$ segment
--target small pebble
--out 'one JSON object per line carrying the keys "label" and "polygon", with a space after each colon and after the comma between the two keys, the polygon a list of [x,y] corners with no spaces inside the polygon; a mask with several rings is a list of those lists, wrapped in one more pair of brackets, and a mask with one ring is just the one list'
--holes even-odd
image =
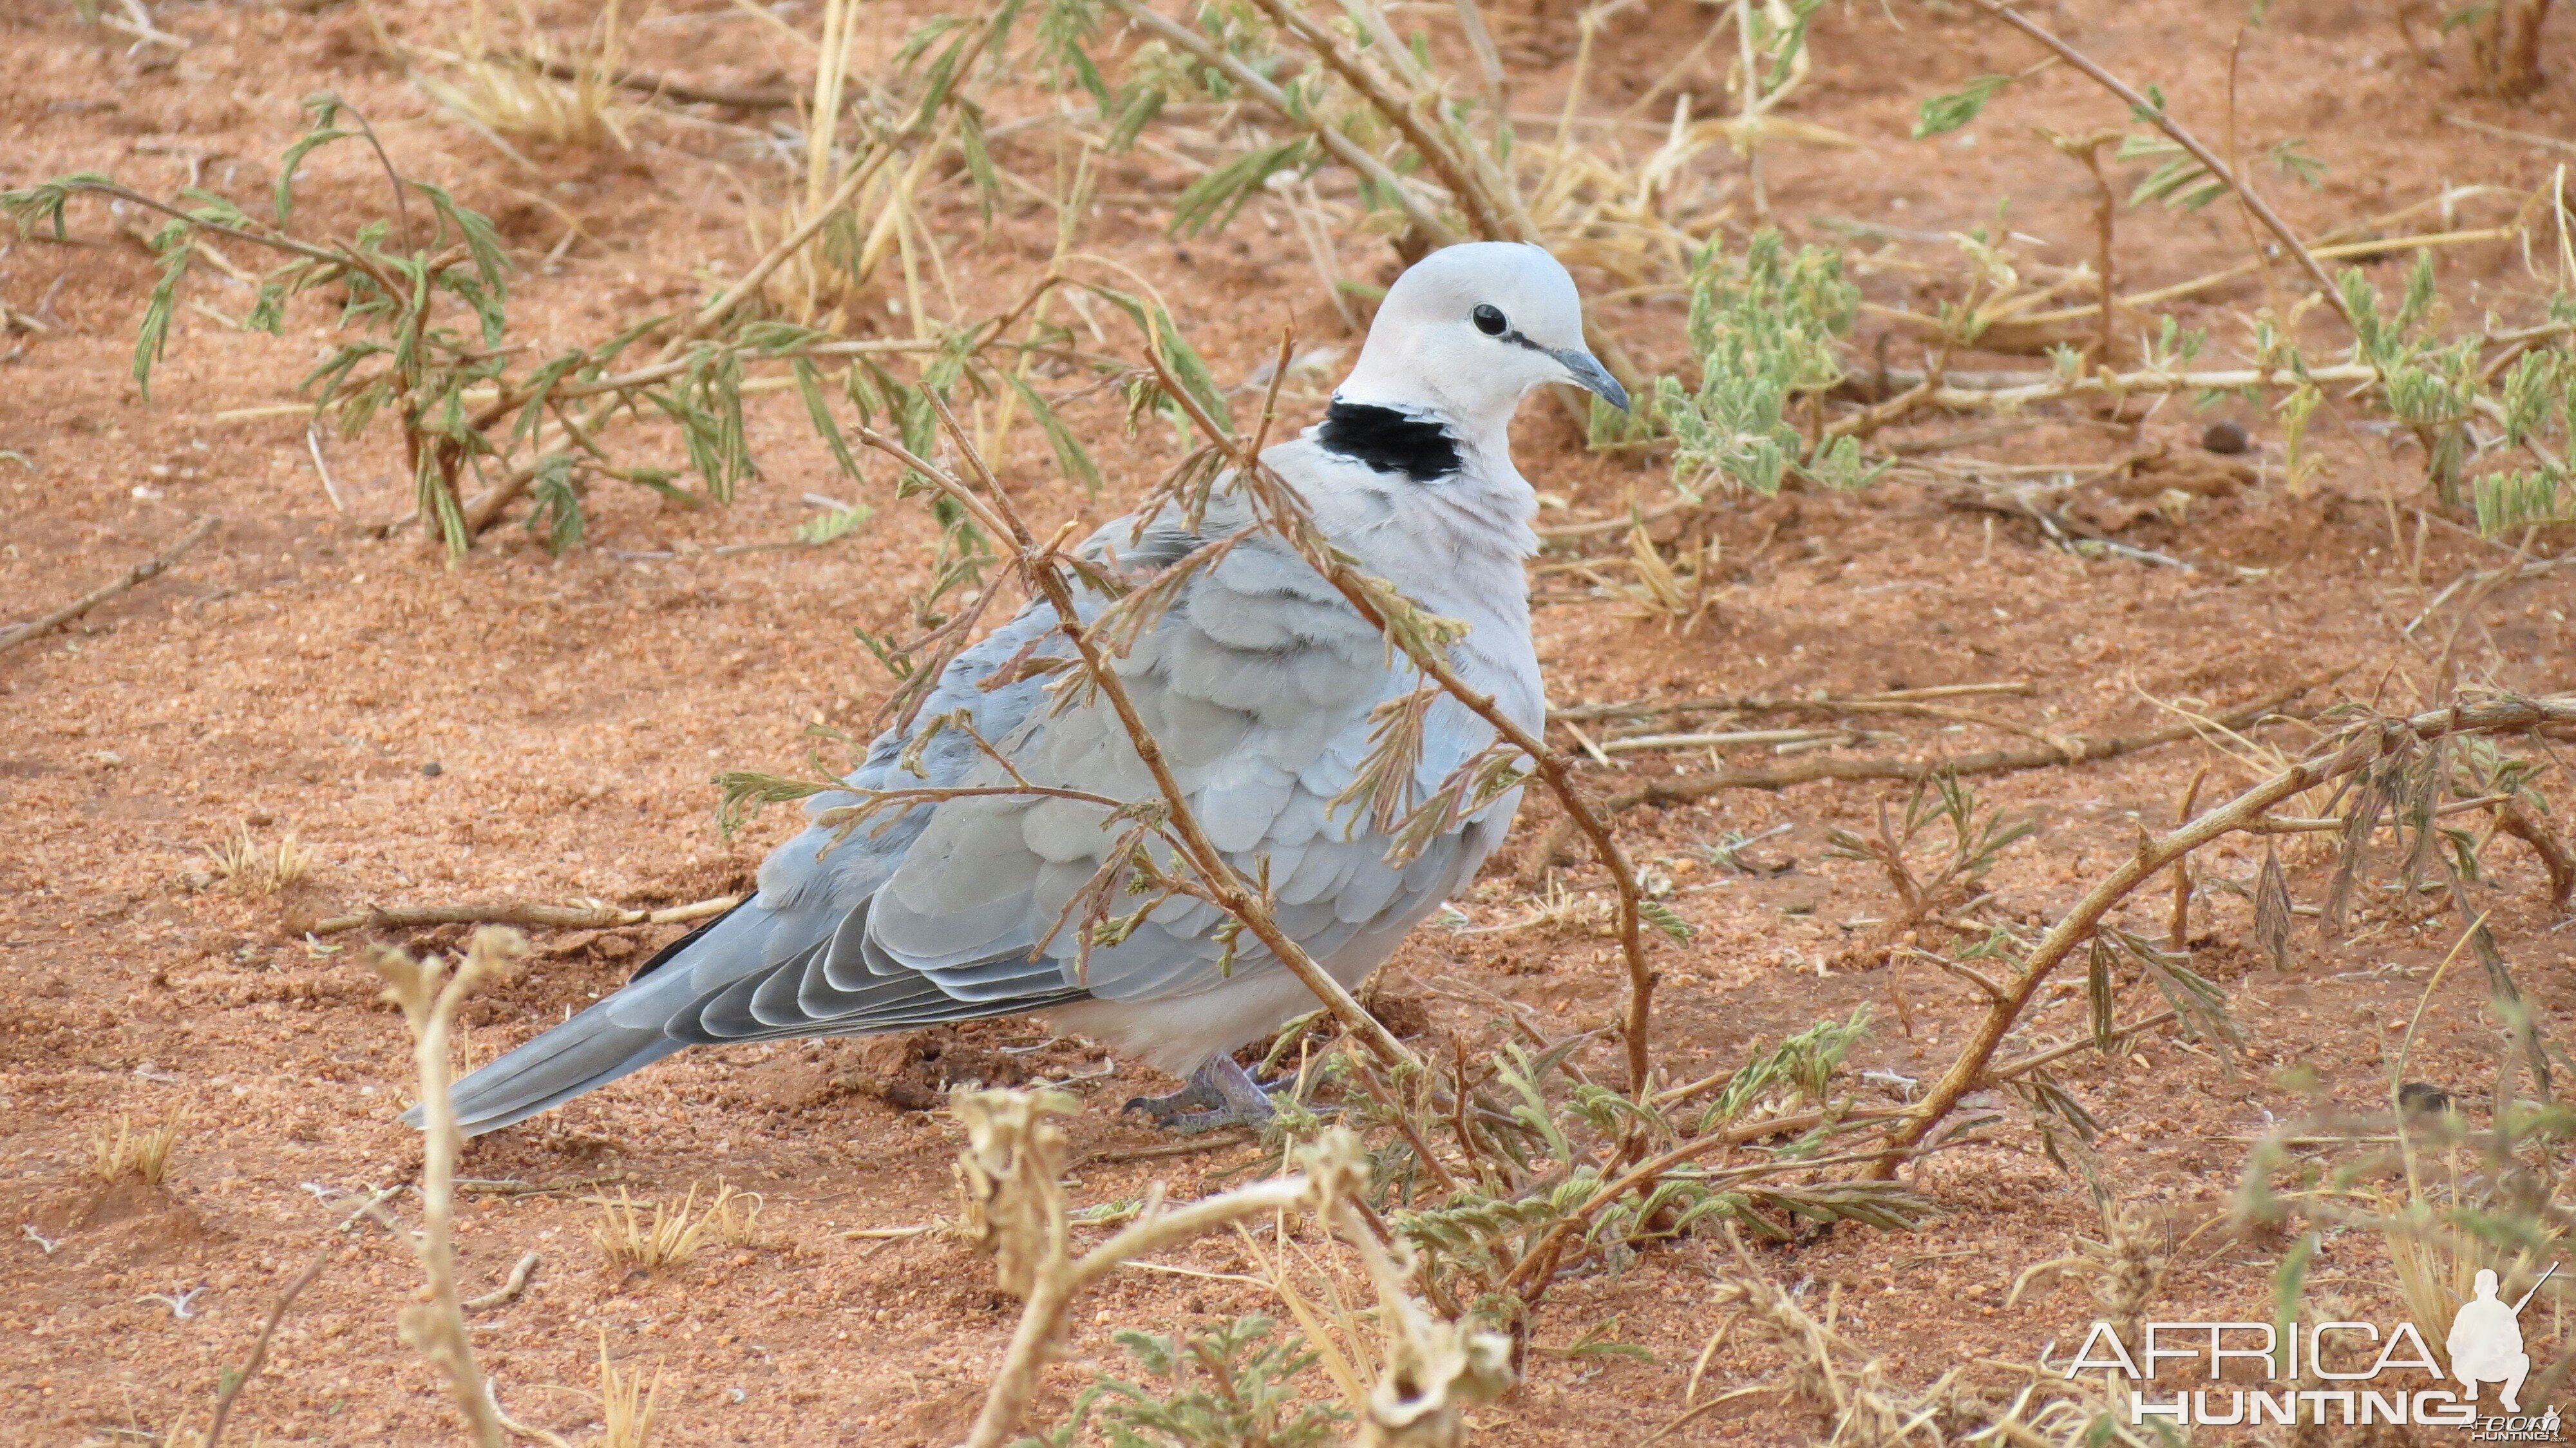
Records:
{"label": "small pebble", "polygon": [[437,761],[430,761],[420,765],[420,773],[427,777],[437,777],[443,773],[443,765]]}
{"label": "small pebble", "polygon": [[2222,420],[2210,424],[2204,431],[2201,441],[2203,449],[2214,454],[2231,455],[2244,453],[2249,447],[2248,435],[2242,425],[2230,420]]}

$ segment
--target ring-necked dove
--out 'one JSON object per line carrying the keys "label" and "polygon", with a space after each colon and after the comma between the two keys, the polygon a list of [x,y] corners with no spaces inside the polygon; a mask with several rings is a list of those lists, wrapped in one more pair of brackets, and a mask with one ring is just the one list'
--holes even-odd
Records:
{"label": "ring-necked dove", "polygon": [[[1057,922],[1120,836],[1101,806],[1058,798],[981,796],[914,805],[887,829],[810,827],[767,857],[752,898],[654,957],[629,984],[458,1082],[453,1098],[464,1132],[482,1133],[528,1118],[691,1045],[908,1031],[939,1023],[1031,1013],[1192,1080],[1187,1091],[1146,1104],[1168,1123],[1191,1128],[1264,1114],[1268,1103],[1229,1054],[1316,1004],[1312,993],[1246,934],[1228,963],[1216,907],[1176,897],[1077,971],[1079,925]],[[1371,750],[1372,709],[1421,687],[1421,675],[1280,538],[1264,531],[1202,570],[1116,667],[1210,835],[1244,871],[1268,878],[1280,924],[1337,979],[1356,988],[1417,922],[1467,881],[1508,830],[1519,789],[1469,814],[1400,866],[1362,808],[1334,806]],[[1473,242],[1433,252],[1395,281],[1322,423],[1264,453],[1334,544],[1431,611],[1470,625],[1451,655],[1455,671],[1533,733],[1545,714],[1525,595],[1535,496],[1509,457],[1508,427],[1523,396],[1542,383],[1573,382],[1624,408],[1626,393],[1584,346],[1580,297],[1563,267],[1534,244]],[[1047,673],[1017,668],[986,688],[1013,660],[1070,654],[1053,611],[1039,601],[954,659],[910,728],[960,709],[1030,782],[1137,801],[1157,791],[1106,701],[1051,711]],[[1174,508],[1109,523],[1084,544],[1084,555],[1139,577],[1251,522],[1246,503],[1222,480],[1195,529]],[[846,782],[853,791],[1008,782],[962,730],[934,735],[907,772],[908,733],[890,730]],[[1491,727],[1446,696],[1428,708],[1415,780],[1425,795],[1493,740]],[[812,815],[855,800],[836,791],[809,800]]]}

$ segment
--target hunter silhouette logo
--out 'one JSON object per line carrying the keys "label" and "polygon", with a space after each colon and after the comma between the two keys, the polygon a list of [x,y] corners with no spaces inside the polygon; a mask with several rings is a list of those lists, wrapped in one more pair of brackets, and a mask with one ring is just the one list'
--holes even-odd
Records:
{"label": "hunter silhouette logo", "polygon": [[[2282,1325],[2249,1320],[2140,1323],[2135,1353],[2109,1323],[2095,1321],[2063,1375],[2099,1372],[2129,1380],[2127,1420],[2132,1427],[2157,1418],[2176,1425],[2413,1425],[2466,1428],[2476,1442],[2558,1442],[2563,1431],[2556,1409],[2526,1418],[2520,1398],[2531,1368],[2518,1316],[2558,1268],[2554,1262],[2517,1301],[2501,1299],[2499,1273],[2484,1269],[2475,1275],[2474,1296],[2456,1310],[2446,1336],[2448,1371],[2414,1323],[2341,1320]],[[2480,1417],[2481,1387],[2492,1387],[2504,1415]],[[2231,1359],[2255,1369],[2229,1372]]]}
{"label": "hunter silhouette logo", "polygon": [[2557,1268],[2554,1262],[2523,1297],[2509,1306],[2499,1299],[2497,1273],[2482,1269],[2475,1276],[2475,1296],[2458,1309],[2445,1341],[2454,1374],[2472,1400],[2478,1395],[2481,1383],[2499,1384],[2501,1403],[2508,1413],[2520,1413],[2519,1393],[2531,1368],[2518,1325],[2519,1313]]}

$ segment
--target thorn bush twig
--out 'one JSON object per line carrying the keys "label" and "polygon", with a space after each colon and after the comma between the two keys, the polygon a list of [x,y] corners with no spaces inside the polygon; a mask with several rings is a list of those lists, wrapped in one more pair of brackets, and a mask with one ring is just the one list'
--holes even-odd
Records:
{"label": "thorn bush twig", "polygon": [[313,935],[329,935],[353,930],[418,928],[450,924],[485,924],[557,929],[603,929],[637,925],[685,923],[720,914],[738,904],[742,897],[729,895],[662,909],[625,909],[597,901],[560,905],[513,901],[441,906],[371,906],[363,913],[324,917],[304,928]]}
{"label": "thorn bush twig", "polygon": [[[2242,730],[2346,671],[2340,670],[2311,676],[2290,687],[2216,714],[2207,722],[2193,721],[2132,735],[2083,740],[2074,756],[2056,745],[2036,749],[1991,751],[1932,760],[1809,758],[1790,765],[1731,769],[1653,779],[1603,798],[1600,809],[1611,816],[1642,805],[1687,803],[1735,789],[1777,790],[1824,780],[1919,780],[1941,773],[1963,778],[2096,762],[2207,735],[2211,727]],[[1524,880],[1535,880],[1553,865],[1574,831],[1559,820],[1525,849],[1519,871]]]}
{"label": "thorn bush twig", "polygon": [[421,1179],[423,1226],[415,1246],[428,1282],[429,1300],[405,1307],[400,1315],[402,1338],[436,1366],[479,1448],[504,1448],[504,1431],[468,1335],[456,1272],[453,1215],[455,1168],[462,1142],[449,1092],[452,1077],[451,1042],[455,1016],[463,1002],[481,983],[506,971],[526,950],[526,940],[515,931],[486,925],[472,936],[461,959],[451,963],[436,954],[419,961],[398,950],[378,948],[368,963],[386,981],[385,997],[401,1009],[413,1038],[424,1120],[424,1156]]}
{"label": "thorn bush twig", "polygon": [[96,607],[168,571],[221,523],[222,519],[211,515],[200,518],[177,542],[156,557],[132,568],[118,579],[33,620],[0,629],[0,653],[4,653],[74,621]]}
{"label": "thorn bush twig", "polygon": [[2406,719],[2372,720],[2350,726],[2299,761],[2177,830],[2146,840],[2109,876],[2088,891],[2032,948],[2000,999],[1987,1011],[1956,1058],[1890,1140],[1891,1154],[1872,1165],[1868,1174],[1885,1178],[1984,1078],[1987,1065],[2038,990],[2070,954],[2093,937],[2100,922],[2114,906],[2194,849],[2258,823],[2273,806],[2322,783],[2346,778],[2374,764],[2402,741],[2434,741],[2455,735],[2513,733],[2576,726],[2576,696],[2535,699],[2501,696],[2466,701]]}

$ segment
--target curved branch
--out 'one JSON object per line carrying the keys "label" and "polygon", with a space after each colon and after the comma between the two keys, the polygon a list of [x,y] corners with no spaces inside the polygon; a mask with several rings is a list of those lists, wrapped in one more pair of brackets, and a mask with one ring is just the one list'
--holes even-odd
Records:
{"label": "curved branch", "polygon": [[2426,741],[2450,735],[2508,733],[2576,724],[2576,694],[2535,700],[2504,696],[2401,719],[2378,720],[2349,730],[2337,741],[2179,829],[2142,843],[2119,868],[2092,889],[2040,939],[2001,999],[1980,1022],[1972,1038],[1902,1129],[1890,1137],[1890,1154],[1873,1165],[1868,1174],[1883,1179],[1985,1078],[1987,1065],[2034,995],[2069,954],[2090,938],[2112,908],[2175,861],[2226,834],[2259,827],[2270,808],[2321,783],[2350,775],[2378,760],[2405,735]]}

